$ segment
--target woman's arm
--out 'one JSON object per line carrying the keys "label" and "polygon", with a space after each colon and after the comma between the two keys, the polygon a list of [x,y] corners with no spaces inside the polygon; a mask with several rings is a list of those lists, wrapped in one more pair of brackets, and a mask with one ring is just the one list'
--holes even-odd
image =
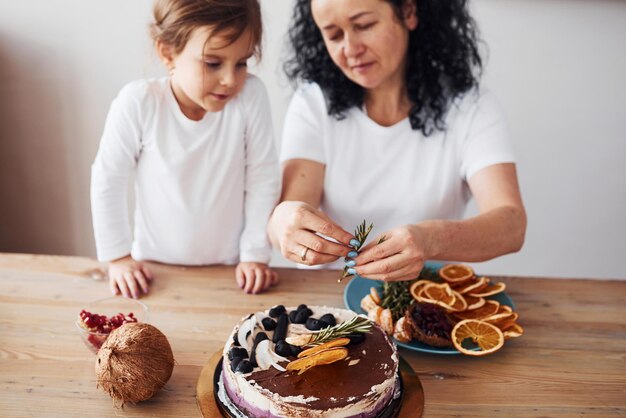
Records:
{"label": "woman's arm", "polygon": [[[312,265],[328,263],[334,261],[340,257],[345,257],[351,249],[349,243],[353,236],[337,225],[318,209],[321,200],[323,189],[325,166],[318,162],[302,159],[292,159],[285,162],[283,166],[283,186],[280,204],[275,208],[268,225],[268,233],[274,246],[279,248],[284,257],[298,263]],[[340,243],[335,243],[317,234],[335,239]]]}
{"label": "woman's arm", "polygon": [[[368,244],[356,259],[356,272],[363,277],[380,280],[407,280],[415,278],[422,269],[424,261],[428,259],[453,260],[470,262],[483,261],[520,250],[523,244],[526,228],[526,216],[520,193],[514,164],[507,163],[493,165],[479,170],[469,179],[469,186],[476,200],[480,215],[460,221],[432,220],[400,227],[384,233],[386,241],[379,245]],[[371,242],[378,242],[379,237]]]}

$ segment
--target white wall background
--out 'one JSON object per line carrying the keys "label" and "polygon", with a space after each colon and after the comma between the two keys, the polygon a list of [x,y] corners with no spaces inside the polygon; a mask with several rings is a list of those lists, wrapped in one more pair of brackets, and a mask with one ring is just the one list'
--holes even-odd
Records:
{"label": "white wall background", "polygon": [[[475,266],[483,273],[546,276],[626,278],[623,262],[626,251],[626,0],[473,0],[473,8],[489,50],[484,83],[498,95],[506,109],[515,140],[521,186],[529,217],[526,244],[520,253]],[[151,9],[151,0],[111,0],[104,2],[81,0],[0,0],[0,227],[0,251],[95,255],[89,207],[89,168],[95,154],[109,104],[120,88],[129,80],[164,74],[152,51],[147,32]],[[261,0],[265,23],[265,46],[263,62],[254,71],[264,79],[270,93],[277,138],[291,91],[280,69],[284,34],[291,12],[291,0]],[[274,263],[285,265],[279,255]]]}

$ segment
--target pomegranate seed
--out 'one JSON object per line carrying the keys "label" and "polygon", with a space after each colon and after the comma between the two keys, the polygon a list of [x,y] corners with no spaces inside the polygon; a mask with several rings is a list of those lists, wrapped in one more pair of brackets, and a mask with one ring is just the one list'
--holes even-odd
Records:
{"label": "pomegranate seed", "polygon": [[107,334],[126,323],[134,322],[138,322],[133,313],[132,312],[127,315],[120,313],[108,319],[105,315],[99,315],[83,310],[78,314],[86,328],[93,332]]}

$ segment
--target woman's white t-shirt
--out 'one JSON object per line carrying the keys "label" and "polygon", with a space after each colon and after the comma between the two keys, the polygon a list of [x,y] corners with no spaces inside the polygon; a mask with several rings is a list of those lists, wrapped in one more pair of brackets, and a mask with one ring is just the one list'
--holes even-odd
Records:
{"label": "woman's white t-shirt", "polygon": [[[219,112],[207,112],[201,121],[190,120],[182,112],[171,90],[168,78],[135,81],[125,86],[111,105],[98,153],[92,167],[91,198],[97,252],[99,260],[111,260],[131,253],[135,259],[187,265],[232,264],[242,261],[270,262],[271,249],[266,232],[267,222],[280,194],[280,175],[277,155],[274,145],[269,103],[263,82],[250,74],[241,92]],[[128,218],[127,188],[129,181],[134,176],[135,187],[134,232]]]}
{"label": "woman's white t-shirt", "polygon": [[[460,219],[471,196],[467,181],[479,170],[494,164],[515,162],[509,134],[502,111],[493,96],[485,91],[473,91],[456,100],[449,110],[445,120],[447,129],[426,137],[419,131],[412,129],[408,118],[388,127],[382,126],[371,120],[360,108],[351,108],[341,120],[328,115],[325,99],[319,85],[312,83],[299,87],[292,99],[286,115],[280,156],[281,162],[293,159],[306,159],[325,164],[323,192],[320,209],[345,230],[352,232],[364,220],[375,225],[371,238],[395,227],[430,219]],[[343,268],[340,259],[325,268]]]}

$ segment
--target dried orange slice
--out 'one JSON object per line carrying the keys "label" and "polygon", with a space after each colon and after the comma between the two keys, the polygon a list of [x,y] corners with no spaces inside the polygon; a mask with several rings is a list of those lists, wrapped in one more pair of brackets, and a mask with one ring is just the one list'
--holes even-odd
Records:
{"label": "dried orange slice", "polygon": [[[476,356],[481,356],[493,353],[499,350],[504,345],[504,334],[499,328],[489,323],[483,321],[471,320],[464,320],[456,324],[451,333],[452,342],[455,348],[460,352],[467,355]],[[464,340],[471,339],[480,349],[478,352],[463,346]]]}
{"label": "dried orange slice", "polygon": [[472,310],[477,309],[485,305],[486,301],[487,300],[481,297],[479,298],[468,295],[463,295],[462,297],[464,298],[467,303],[467,307],[466,310]]}
{"label": "dried orange slice", "polygon": [[411,285],[409,289],[410,294],[417,300],[418,294],[421,289],[425,286],[434,282],[430,281],[430,280],[423,279],[417,281],[412,284]]}
{"label": "dried orange slice", "polygon": [[476,291],[469,293],[471,296],[478,297],[485,297],[494,295],[501,292],[505,290],[506,286],[506,284],[502,282],[499,282],[492,285],[490,285],[479,291],[478,292]]}
{"label": "dried orange slice", "polygon": [[287,364],[286,369],[290,371],[298,370],[298,374],[301,374],[305,372],[309,369],[316,366],[330,364],[345,359],[348,355],[348,349],[342,347],[338,347],[321,351],[309,356],[297,359]]}
{"label": "dried orange slice", "polygon": [[449,306],[454,304],[456,298],[448,284],[439,284],[433,283],[423,287],[420,293],[422,296],[427,298],[433,301],[439,301]]}
{"label": "dried orange slice", "polygon": [[524,333],[524,329],[518,324],[514,322],[508,326],[503,330],[502,329],[505,339],[516,338],[522,336]]}
{"label": "dried orange slice", "polygon": [[458,312],[466,310],[468,308],[468,304],[464,296],[457,292],[453,290],[452,289],[452,293],[455,298],[454,304],[450,305],[449,311],[453,312]]}
{"label": "dried orange slice", "polygon": [[326,350],[332,348],[344,346],[348,345],[350,342],[350,338],[338,338],[333,340],[332,340],[314,347],[304,350],[299,353],[297,357],[301,358],[312,355],[318,352]]}
{"label": "dried orange slice", "polygon": [[455,291],[446,283],[440,284],[433,283],[425,286],[420,289],[415,299],[420,302],[435,304],[444,308],[449,312],[459,312],[467,309],[467,303],[462,295]]}
{"label": "dried orange slice", "polygon": [[451,284],[459,284],[469,280],[474,277],[474,271],[470,266],[462,264],[449,264],[442,267],[439,271],[439,276],[445,281]]}
{"label": "dried orange slice", "polygon": [[514,312],[500,311],[499,312],[486,318],[483,318],[482,320],[493,324],[498,326],[499,324],[509,322],[514,322],[518,319],[519,315]]}
{"label": "dried orange slice", "polygon": [[465,282],[459,285],[453,285],[453,289],[462,294],[467,294],[471,293],[476,292],[476,293],[488,286],[490,280],[486,277],[480,277],[480,278],[470,281]]}
{"label": "dried orange slice", "polygon": [[499,302],[492,300],[486,300],[485,304],[481,307],[473,310],[467,310],[462,312],[458,312],[454,314],[457,318],[462,319],[480,319],[485,318],[498,313],[499,307],[500,306]]}

